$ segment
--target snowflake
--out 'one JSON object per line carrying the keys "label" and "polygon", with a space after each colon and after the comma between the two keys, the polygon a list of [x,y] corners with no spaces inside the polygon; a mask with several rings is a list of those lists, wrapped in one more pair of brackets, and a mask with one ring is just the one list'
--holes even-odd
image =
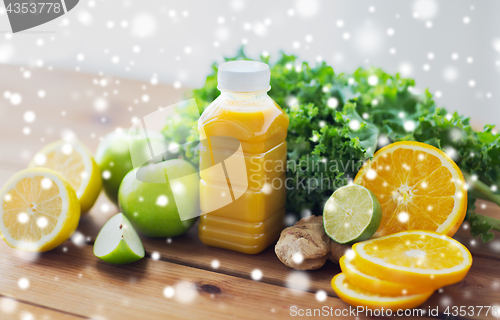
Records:
{"label": "snowflake", "polygon": [[[158,25],[156,18],[152,15],[148,13],[140,13],[133,18],[132,22],[131,31],[133,36],[144,38],[145,37],[151,37],[156,33]],[[171,10],[169,13],[170,17],[175,16],[175,11]]]}
{"label": "snowflake", "polygon": [[304,259],[303,255],[299,252],[297,252],[292,255],[292,261],[296,264],[300,265],[303,261]]}
{"label": "snowflake", "polygon": [[109,204],[107,203],[103,203],[102,205],[101,203],[100,210],[104,213],[109,212],[110,208],[111,208]]}
{"label": "snowflake", "polygon": [[315,296],[317,301],[322,302],[326,301],[327,297],[327,293],[323,290],[320,290],[316,292]]}
{"label": "snowflake", "polygon": [[359,121],[355,119],[351,119],[353,120],[350,120],[349,124],[349,128],[354,131],[357,131],[360,127],[361,125]]}
{"label": "snowflake", "polygon": [[31,123],[35,121],[36,117],[35,113],[32,111],[26,111],[23,116],[24,121],[28,123]]}
{"label": "snowflake", "polygon": [[14,105],[19,105],[22,101],[22,96],[18,93],[13,93],[9,95],[9,99],[11,104]]}
{"label": "snowflake", "polygon": [[163,195],[159,195],[161,196],[158,196],[156,201],[156,205],[163,207],[167,205],[169,201],[167,196]]}
{"label": "snowflake", "polygon": [[14,312],[17,308],[18,302],[15,300],[11,298],[4,297],[4,298],[0,300],[0,310],[4,313],[8,314]]}
{"label": "snowflake", "polygon": [[29,288],[30,284],[29,280],[26,278],[20,278],[18,281],[18,285],[20,289],[25,290]]}
{"label": "snowflake", "polygon": [[71,237],[71,241],[74,242],[72,243],[79,247],[83,247],[85,244],[85,237],[81,232],[77,231],[75,231]]}
{"label": "snowflake", "polygon": [[254,269],[251,273],[251,278],[256,281],[260,281],[262,279],[263,275],[262,271],[259,269]]}
{"label": "snowflake", "polygon": [[413,7],[414,13],[414,17],[424,19],[431,19],[437,14],[438,10],[438,5],[436,1],[434,0],[418,0],[414,2]]}
{"label": "snowflake", "polygon": [[220,264],[219,260],[215,259],[211,261],[211,267],[214,269],[218,269],[220,265]]}
{"label": "snowflake", "polygon": [[304,18],[310,18],[315,16],[318,14],[320,7],[320,2],[317,0],[296,0],[295,3],[295,9],[298,15],[299,15]]}
{"label": "snowflake", "polygon": [[165,286],[163,293],[166,298],[170,298],[174,297],[175,293],[175,289],[173,287],[169,286],[167,286],[166,288]]}
{"label": "snowflake", "polygon": [[177,301],[183,303],[190,303],[194,301],[198,295],[197,290],[195,285],[189,282],[183,281],[180,282],[176,284],[174,289],[175,295]]}
{"label": "snowflake", "polygon": [[155,251],[156,252],[152,252],[151,254],[151,258],[154,260],[159,260],[160,258],[160,253]]}
{"label": "snowflake", "polygon": [[444,79],[449,82],[453,82],[453,81],[457,80],[458,76],[458,72],[456,68],[452,67],[448,67],[444,70],[443,75]]}
{"label": "snowflake", "polygon": [[307,273],[302,271],[294,271],[290,272],[286,279],[286,286],[290,289],[291,289],[302,291],[306,291],[309,289],[310,285],[310,281],[309,277]]}

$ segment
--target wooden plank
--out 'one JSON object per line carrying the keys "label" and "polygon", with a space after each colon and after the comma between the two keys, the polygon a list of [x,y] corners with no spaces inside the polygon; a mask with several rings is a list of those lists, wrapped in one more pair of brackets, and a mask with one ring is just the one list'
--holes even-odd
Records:
{"label": "wooden plank", "polygon": [[[0,244],[0,252],[5,253],[6,260],[11,259],[11,269],[15,269],[20,274],[27,268],[37,271],[34,278],[45,283],[42,287],[47,287],[51,277],[56,281],[59,290],[66,290],[67,283],[61,284],[62,277],[77,288],[81,285],[74,282],[76,278],[75,273],[80,272],[84,278],[84,273],[80,271],[84,265],[85,272],[100,272],[100,268],[109,269],[118,269],[124,279],[131,279],[144,278],[150,274],[150,269],[165,269],[164,263],[173,264],[167,262],[161,249],[160,261],[154,261],[148,257],[156,250],[150,250],[149,245],[162,246],[166,249],[175,248],[180,244],[186,249],[182,252],[176,251],[180,265],[176,267],[168,267],[178,274],[187,274],[182,268],[189,268],[189,275],[197,275],[203,279],[206,273],[212,275],[211,279],[217,282],[220,277],[232,279],[241,279],[237,281],[238,290],[235,286],[235,292],[245,290],[248,282],[254,285],[260,283],[251,280],[250,273],[258,267],[263,273],[262,285],[270,286],[275,282],[281,286],[277,289],[270,290],[266,289],[264,294],[270,304],[276,303],[283,305],[282,299],[275,299],[278,294],[283,296],[283,292],[293,292],[298,291],[285,288],[287,284],[276,280],[275,268],[279,267],[281,272],[292,275],[289,269],[279,262],[272,251],[267,251],[266,256],[250,256],[234,253],[221,249],[206,247],[205,249],[219,251],[216,256],[220,253],[222,257],[220,261],[221,265],[220,269],[213,269],[210,265],[212,260],[207,260],[201,267],[195,263],[196,270],[182,265],[189,265],[190,258],[193,254],[192,247],[201,245],[193,229],[191,235],[175,238],[170,245],[163,239],[151,239],[143,238],[147,251],[148,258],[135,264],[127,266],[114,266],[101,262],[91,254],[93,236],[83,249],[76,247],[69,241],[53,251],[39,255],[34,255],[11,249],[4,244]],[[323,272],[306,272],[310,287],[300,294],[284,294],[286,300],[293,304],[300,300],[302,308],[314,308],[314,293],[323,288],[329,296],[323,305],[334,306],[338,308],[348,308],[348,305],[337,299],[329,284],[331,277],[339,271],[335,265],[328,264],[335,269],[325,268]],[[79,231],[86,235],[93,234],[94,237],[96,233],[85,233],[85,227],[96,232],[108,218],[113,215],[116,209],[112,207],[110,211],[104,213],[99,210],[98,204],[91,215],[82,217]],[[247,272],[243,279],[232,277],[225,274],[238,276],[239,273],[226,272],[231,269],[229,262],[237,258],[233,254],[240,255],[251,259],[247,261]],[[65,311],[75,312],[72,308],[65,309],[56,304],[51,304],[45,299],[39,300],[39,292],[28,296],[22,296],[22,298]],[[302,285],[302,281],[291,276],[287,286],[297,287]],[[60,269],[64,269],[64,273],[60,275],[50,269],[53,264],[58,264]],[[101,286],[101,294],[108,295],[116,294]],[[0,273],[11,274],[11,270],[3,270],[0,266]],[[77,313],[84,316],[95,316],[100,314]],[[15,283],[6,284],[5,288],[15,287]],[[101,197],[99,203],[109,203],[106,199]],[[21,260],[23,268],[19,268],[17,259]],[[5,175],[6,171],[0,170],[0,178]],[[165,276],[161,279],[171,279],[171,276]],[[141,287],[145,285],[149,288],[149,284],[140,283]],[[65,301],[69,306],[74,305],[69,301]],[[225,307],[231,309],[232,302]],[[281,307],[282,315],[287,316]],[[11,292],[0,289],[2,293]],[[188,314],[189,318],[197,314]],[[87,291],[85,286],[80,290]],[[148,297],[151,293],[143,294]],[[255,317],[262,315],[258,312]],[[251,295],[248,299],[255,299]],[[176,283],[174,279],[170,284]],[[143,272],[147,275],[140,276]],[[79,254],[83,250],[85,254]],[[132,293],[136,289],[130,289]],[[269,260],[274,261],[269,264]],[[202,306],[201,310],[207,306]]]}
{"label": "wooden plank", "polygon": [[500,232],[494,231],[495,239],[487,243],[483,243],[481,239],[477,239],[472,236],[469,229],[463,227],[469,224],[464,224],[457,232],[453,237],[467,247],[474,257],[481,257],[496,260],[496,263],[500,263]]}
{"label": "wooden plank", "polygon": [[[185,89],[178,90],[169,85],[160,84],[154,85],[138,81],[59,70],[50,71],[45,68],[33,68],[5,65],[0,67],[0,94],[5,91],[22,94],[22,103],[18,106],[13,107],[7,99],[0,99],[0,127],[4,133],[0,137],[0,164],[3,168],[8,167],[13,169],[4,178],[25,167],[34,154],[48,142],[59,139],[64,130],[71,129],[92,151],[96,148],[100,137],[119,126],[126,128],[131,125],[131,117],[140,117],[156,110],[157,106],[166,106],[180,101],[186,93]],[[455,237],[461,241],[475,254],[479,256],[500,259],[500,237],[488,244],[473,239],[467,230],[461,229]],[[500,217],[500,207],[479,200],[477,206],[479,213]],[[21,133],[22,128],[27,125],[21,118],[26,110],[34,110],[38,119],[29,125],[32,134],[26,136]],[[105,97],[109,106],[105,110],[96,111],[93,106],[96,99]],[[24,79],[21,68],[30,69],[31,73],[30,79]],[[46,96],[42,99],[37,97],[38,90],[45,90]],[[143,94],[150,99],[146,102],[141,101]],[[96,234],[102,223],[90,235]],[[482,204],[487,205],[486,209],[482,209]],[[94,211],[99,209],[103,200]],[[90,134],[95,134],[94,139]],[[114,94],[115,90],[120,94]],[[66,112],[63,117],[62,111]]]}
{"label": "wooden plank", "polygon": [[[208,246],[202,243],[197,236],[197,224],[184,235],[170,239],[161,238],[157,239],[144,237],[141,238],[148,254],[158,252],[163,260],[175,263],[202,269],[210,270],[243,278],[250,279],[252,270],[259,269],[263,271],[263,282],[284,286],[291,269],[282,264],[274,253],[274,245],[257,255],[249,255]],[[88,240],[91,245],[101,227],[110,217],[116,213],[118,209],[114,208],[108,212],[96,211],[92,210],[90,214],[82,218],[78,229]],[[329,284],[331,278],[340,270],[337,265],[329,262],[329,267],[324,267],[321,272],[308,272],[312,288],[326,290],[329,294],[335,295]],[[212,268],[211,263],[216,259],[220,266],[216,269]],[[106,199],[99,198],[99,202],[106,203]]]}
{"label": "wooden plank", "polygon": [[[320,270],[306,273],[309,280],[308,292],[298,293],[285,287],[295,283],[290,280],[291,270],[280,263],[271,248],[258,255],[250,256],[205,246],[198,239],[194,228],[187,235],[173,239],[169,245],[164,239],[142,239],[149,255],[155,251],[161,255],[161,261],[146,259],[130,266],[111,266],[97,260],[92,254],[90,244],[78,249],[69,242],[51,252],[40,255],[35,261],[19,257],[23,254],[9,248],[2,242],[0,252],[6,253],[1,257],[0,274],[10,277],[1,281],[0,293],[35,303],[66,311],[77,310],[77,315],[129,318],[134,310],[131,305],[140,304],[137,312],[163,318],[165,315],[193,317],[209,316],[218,317],[219,310],[233,317],[239,315],[234,310],[240,309],[247,318],[287,316],[287,306],[298,301],[300,306],[311,307],[318,304],[313,295],[317,290],[325,290],[330,296],[324,304],[346,307],[335,296],[329,284],[331,277],[339,271],[336,265],[329,263]],[[59,139],[63,130],[72,130],[81,141],[94,150],[102,136],[119,126],[126,128],[131,125],[131,117],[141,117],[156,110],[157,106],[165,106],[182,100],[183,92],[166,85],[153,86],[135,81],[106,78],[107,85],[93,84],[94,79],[100,80],[105,77],[63,71],[31,70],[32,78],[25,80],[17,66],[0,66],[0,93],[7,91],[20,93],[24,101],[18,106],[13,106],[5,99],[0,99],[0,126],[3,133],[0,137],[0,180],[1,184],[16,171],[23,168],[38,149],[48,142]],[[447,296],[453,304],[493,303],[500,300],[496,282],[500,274],[497,266],[499,255],[500,239],[484,245],[478,240],[473,243],[468,230],[461,229],[456,235],[473,253],[475,261],[470,273],[464,281],[433,295],[426,306],[439,305]],[[117,210],[102,196],[90,214],[82,218],[79,231],[90,238],[91,243],[104,223]],[[173,285],[182,279],[198,285],[196,302],[185,306],[174,300],[162,297],[162,290],[167,285]],[[223,291],[211,298],[200,286],[214,283]],[[98,97],[106,97],[109,105],[108,110],[97,111],[92,107]],[[26,109],[35,111],[38,120],[27,125],[21,118]],[[32,284],[28,290],[18,290],[17,279],[22,276],[29,277]],[[249,281],[251,272],[257,268],[263,270],[262,282]],[[493,206],[480,213],[491,214],[500,217],[499,209]],[[26,136],[20,132],[25,125],[31,127],[31,134]],[[42,99],[37,97],[37,90],[45,90],[48,95]],[[210,263],[216,258],[219,262],[219,269],[213,269]],[[150,101],[143,103],[141,97],[147,93]],[[177,315],[172,312],[176,307],[181,311]],[[66,253],[62,252],[63,247],[69,248]]]}
{"label": "wooden plank", "polygon": [[[170,244],[164,239],[142,238],[149,256],[153,252],[159,252],[161,260],[192,267],[247,279],[251,278],[251,272],[257,268],[263,271],[262,282],[281,286],[294,285],[293,277],[289,278],[291,270],[282,264],[276,257],[271,247],[259,255],[247,255],[207,246],[201,243],[197,236],[196,228],[192,228],[186,235],[172,239]],[[434,294],[425,306],[437,307],[442,300],[446,301],[446,297],[450,298],[454,305],[461,303],[465,305],[477,303],[495,303],[499,294],[495,289],[496,284],[493,280],[499,278],[500,272],[495,266],[496,260],[479,258],[474,254],[475,261],[472,269],[464,282],[445,288],[443,292]],[[101,227],[109,217],[116,213],[117,209],[113,206],[109,206],[109,211],[105,212],[101,210],[102,204],[110,205],[106,197],[101,196],[98,202],[89,215],[82,217],[79,229],[88,239],[90,245]],[[310,287],[306,290],[312,293],[324,289],[331,298],[336,296],[329,283],[334,274],[339,272],[339,267],[332,263],[328,263],[325,267],[317,271],[305,272],[308,276]],[[219,269],[213,269],[211,264],[214,259],[219,261]],[[492,252],[481,245],[472,246],[473,250],[483,248],[485,252]],[[468,230],[463,230],[457,234],[470,237]],[[10,171],[0,170],[0,179]],[[467,291],[467,297],[463,293]]]}
{"label": "wooden plank", "polygon": [[[196,234],[196,228],[192,228],[186,235],[172,239],[170,243],[162,239],[143,238],[143,243],[149,255],[153,252],[159,253],[162,260],[206,270],[210,270],[243,278],[250,279],[252,270],[258,268],[263,271],[263,282],[283,286],[287,286],[294,281],[289,279],[293,271],[282,264],[275,255],[272,247],[257,255],[247,255],[207,246],[200,242]],[[500,301],[500,285],[497,279],[500,279],[500,271],[496,260],[474,256],[473,266],[464,281],[454,285],[446,287],[441,291],[437,291],[424,306],[426,308],[430,307],[443,306],[443,302],[449,301],[454,305],[497,305]],[[313,293],[319,290],[325,290],[332,297],[336,296],[330,285],[331,278],[341,270],[336,264],[329,262],[319,270],[305,272],[309,278],[310,287],[306,290]],[[90,234],[96,227],[93,219],[89,216],[82,219],[80,230],[86,235]],[[212,269],[211,262],[216,259],[219,263],[219,268]],[[99,216],[105,221],[104,215]],[[444,307],[439,310],[444,311]]]}
{"label": "wooden plank", "polygon": [[[496,306],[500,312],[500,264],[495,260],[474,257],[473,264],[469,273],[463,281],[454,285],[445,287],[435,293],[426,303],[427,307],[434,308],[439,306],[441,312],[443,312],[447,306]],[[484,310],[479,316],[476,309],[476,316],[468,316],[468,318],[479,319],[490,319],[494,318],[490,313],[487,317]],[[500,313],[496,316],[500,316]]]}
{"label": "wooden plank", "polygon": [[0,296],[0,319],[32,319],[55,320],[69,320],[84,319],[83,317],[75,315],[68,313],[61,312],[57,310],[17,300],[10,297]]}
{"label": "wooden plank", "polygon": [[[49,71],[45,68],[33,68],[5,65],[0,65],[0,126],[2,133],[0,137],[0,163],[20,164],[26,166],[36,152],[49,142],[60,139],[63,133],[70,131],[94,152],[100,138],[118,127],[127,128],[131,127],[133,117],[141,118],[148,114],[157,110],[159,106],[167,106],[183,100],[185,88],[175,89],[170,85],[160,84],[154,85],[138,81],[59,70]],[[20,105],[12,105],[8,99],[3,99],[6,91],[19,94],[22,98]],[[23,115],[28,109],[36,113],[36,121],[27,124],[23,119]],[[94,108],[95,103],[99,99],[107,102],[107,108]],[[24,78],[20,68],[30,69],[31,76],[28,80]],[[23,127],[29,127],[32,132],[28,135],[23,135]],[[47,93],[43,99],[38,96],[40,89]],[[143,100],[143,96],[148,98]]]}
{"label": "wooden plank", "polygon": [[[484,243],[479,239],[474,238],[470,233],[469,225],[466,221],[453,237],[464,244],[471,252],[475,256],[495,259],[500,261],[500,232],[494,231],[495,239],[488,243]],[[108,201],[104,194],[101,195],[95,205],[89,213],[82,218],[79,228],[85,235],[91,237],[92,242],[100,229],[109,218],[119,210]],[[483,200],[477,200],[478,213],[493,217],[500,218],[500,208],[494,204]],[[23,169],[23,165],[18,163],[4,163],[0,169],[0,184],[2,184],[16,172]],[[189,240],[186,246],[188,247],[192,245],[197,247],[204,246],[201,242]],[[194,227],[190,233],[192,238],[196,238],[196,232]],[[207,254],[212,256],[222,250],[216,249],[214,253],[210,252]],[[214,248],[206,247],[210,249]]]}
{"label": "wooden plank", "polygon": [[[164,319],[170,317],[175,318],[198,319],[202,318],[215,319],[263,319],[289,317],[291,305],[302,309],[327,307],[338,308],[349,307],[338,299],[329,297],[323,302],[317,301],[314,294],[254,281],[147,258],[131,265],[119,266],[105,263],[94,257],[91,246],[76,247],[70,243],[47,253],[39,254],[24,253],[13,249],[2,242],[0,246],[2,257],[0,268],[2,279],[1,294],[25,301],[70,313],[97,319]],[[27,278],[30,282],[29,288],[23,290],[18,287],[19,278]],[[166,286],[172,286],[176,292],[174,297],[166,298],[163,293]]]}
{"label": "wooden plank", "polygon": [[[469,225],[466,221],[453,237],[462,243],[472,252],[474,256],[483,257],[500,260],[500,232],[494,230],[495,239],[487,243],[483,243],[480,239],[476,239],[470,234]],[[476,203],[476,210],[478,214],[500,219],[500,207],[493,203],[479,199]]]}

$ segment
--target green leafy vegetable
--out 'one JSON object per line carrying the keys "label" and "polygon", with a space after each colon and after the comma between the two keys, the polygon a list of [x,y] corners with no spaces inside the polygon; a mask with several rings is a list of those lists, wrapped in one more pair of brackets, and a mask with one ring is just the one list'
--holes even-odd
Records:
{"label": "green leafy vegetable", "polygon": [[[325,201],[333,191],[353,178],[365,160],[371,157],[378,147],[397,141],[410,140],[428,143],[445,151],[456,161],[466,178],[470,189],[467,216],[471,226],[471,233],[485,241],[493,239],[491,229],[500,230],[500,221],[477,213],[475,205],[476,198],[485,199],[500,205],[500,193],[496,187],[500,182],[500,134],[493,132],[493,126],[486,126],[482,132],[477,132],[470,126],[469,119],[456,114],[449,114],[445,109],[437,107],[429,90],[420,95],[414,92],[414,80],[388,74],[378,68],[358,69],[351,75],[334,73],[333,69],[324,62],[312,67],[291,55],[282,54],[279,60],[271,66],[271,90],[268,94],[291,116],[288,132],[288,164],[287,177],[292,181],[287,185],[294,186],[287,193],[287,211],[299,214],[305,210],[315,213],[321,212]],[[219,95],[217,88],[217,66],[214,64],[204,86],[192,92],[201,111]],[[180,140],[166,127],[164,134],[173,141],[195,141],[198,137],[196,119],[193,115],[183,114],[184,121],[177,121],[176,126],[185,126],[184,131],[188,136]],[[181,155],[197,165],[198,161],[196,152],[187,148]],[[248,59],[241,48],[236,57],[226,59],[226,61]],[[269,57],[261,57],[262,62],[269,63]]]}

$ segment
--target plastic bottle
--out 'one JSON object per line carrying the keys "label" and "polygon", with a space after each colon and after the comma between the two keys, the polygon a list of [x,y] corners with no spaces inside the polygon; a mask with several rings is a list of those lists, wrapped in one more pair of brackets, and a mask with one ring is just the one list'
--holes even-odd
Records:
{"label": "plastic bottle", "polygon": [[288,116],[267,94],[270,89],[270,70],[267,64],[251,61],[235,61],[222,64],[218,72],[218,88],[222,94],[206,108],[198,122],[200,137],[204,147],[200,154],[200,201],[202,214],[199,226],[199,237],[205,244],[251,254],[260,252],[277,240],[284,224],[286,193],[285,181],[286,159],[286,138],[289,121]]}

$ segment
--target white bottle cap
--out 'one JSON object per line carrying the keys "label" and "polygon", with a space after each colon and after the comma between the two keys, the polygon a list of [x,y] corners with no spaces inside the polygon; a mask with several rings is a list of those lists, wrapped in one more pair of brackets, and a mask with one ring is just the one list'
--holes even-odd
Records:
{"label": "white bottle cap", "polygon": [[220,65],[218,71],[218,89],[223,90],[241,92],[249,92],[267,90],[270,88],[270,70],[268,65],[264,63],[255,61],[230,61],[232,62],[227,62]]}

